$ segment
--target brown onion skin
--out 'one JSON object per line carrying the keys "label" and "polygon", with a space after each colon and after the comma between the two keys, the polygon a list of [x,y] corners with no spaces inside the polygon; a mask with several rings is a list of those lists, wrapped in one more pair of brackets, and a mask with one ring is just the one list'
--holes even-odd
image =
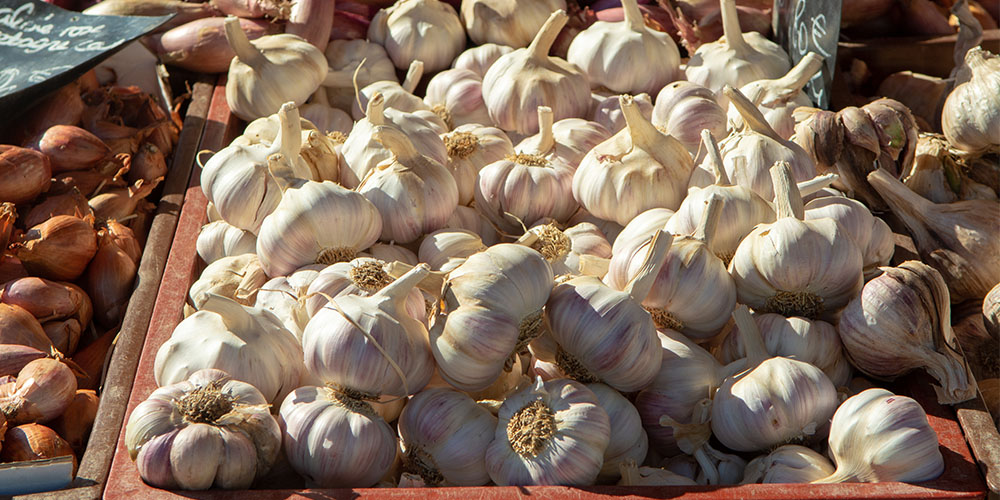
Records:
{"label": "brown onion skin", "polygon": [[23,125],[22,139],[26,139],[40,134],[54,125],[76,125],[80,122],[84,108],[84,104],[81,98],[81,88],[79,82],[72,82],[55,91],[24,114],[26,121]]}
{"label": "brown onion skin", "polygon": [[72,355],[76,350],[82,333],[83,327],[77,319],[73,318],[63,320],[55,320],[44,323],[42,326],[47,336],[56,348],[62,353],[68,355]]}
{"label": "brown onion skin", "polygon": [[27,272],[24,268],[19,259],[11,255],[0,255],[0,285],[1,285],[13,280],[28,276]]}
{"label": "brown onion skin", "polygon": [[138,266],[142,255],[142,248],[141,244],[136,237],[132,229],[112,219],[105,222],[105,229],[110,237],[113,239],[115,245],[124,251],[132,260]]}
{"label": "brown onion skin", "polygon": [[[150,47],[164,63],[201,73],[226,73],[235,54],[226,40],[224,32],[225,17],[211,17],[196,20],[179,26],[159,35],[155,35],[150,38]],[[250,40],[278,32],[280,25],[261,19],[240,19],[240,25]]]}
{"label": "brown onion skin", "polygon": [[14,387],[6,386],[0,390],[0,409],[5,415],[9,423],[17,425],[28,423],[47,423],[62,414],[71,401],[78,388],[77,379],[72,369],[60,360],[49,358],[41,358],[30,362],[18,373]]}
{"label": "brown onion skin", "polygon": [[20,372],[21,369],[30,362],[36,359],[40,359],[49,356],[46,352],[41,351],[32,347],[14,344],[0,344],[0,376],[13,376]]}
{"label": "brown onion skin", "polygon": [[31,313],[18,306],[0,303],[0,344],[15,344],[28,346],[47,353],[51,350],[52,346],[41,325]]}
{"label": "brown onion skin", "polygon": [[85,196],[92,196],[96,190],[103,185],[102,190],[117,187],[121,187],[125,185],[124,180],[114,181],[111,174],[94,170],[80,170],[56,174],[54,177],[55,184],[63,189],[76,188]]}
{"label": "brown onion skin", "polygon": [[95,340],[90,342],[73,356],[72,361],[84,375],[78,378],[78,389],[97,389],[100,384],[105,360],[118,332],[118,327],[103,333]]}
{"label": "brown onion skin", "polygon": [[7,145],[0,145],[0,202],[11,202],[17,204],[29,202],[48,189],[52,175],[50,161],[44,154],[30,149]]}
{"label": "brown onion skin", "polygon": [[50,194],[34,205],[23,218],[21,222],[24,227],[32,227],[42,223],[46,220],[57,215],[69,215],[82,218],[93,213],[85,196],[74,186],[67,192],[59,194]]}
{"label": "brown onion skin", "polygon": [[17,305],[23,308],[40,320],[47,319],[60,319],[74,316],[83,325],[88,324],[92,318],[93,308],[90,299],[83,289],[71,283],[65,283],[34,277],[26,277],[7,283],[0,294],[0,302]]}
{"label": "brown onion skin", "polygon": [[20,243],[16,244],[15,253],[30,274],[57,281],[71,281],[81,276],[97,250],[97,239],[92,220],[86,220],[71,216],[56,216],[28,230]]}
{"label": "brown onion skin", "polygon": [[152,192],[162,178],[152,182],[138,181],[134,185],[123,188],[116,188],[107,190],[90,199],[89,203],[99,221],[111,219],[120,220],[133,214],[142,200]]}
{"label": "brown onion skin", "polygon": [[9,428],[4,435],[4,446],[0,453],[0,462],[16,462],[55,458],[62,456],[73,456],[73,472],[75,476],[77,465],[77,460],[69,443],[63,439],[54,431],[48,427],[38,424],[31,423]]}
{"label": "brown onion skin", "polygon": [[74,398],[62,415],[50,423],[50,427],[68,442],[75,451],[82,452],[85,446],[97,414],[99,399],[94,390],[82,389],[76,391]]}
{"label": "brown onion skin", "polygon": [[119,323],[123,318],[137,270],[137,265],[127,253],[116,245],[115,240],[106,230],[102,232],[98,251],[88,267],[85,283],[85,287],[95,306],[95,322],[104,327],[110,327]]}
{"label": "brown onion skin", "polygon": [[140,145],[136,154],[132,157],[130,169],[127,174],[128,182],[133,184],[137,181],[141,179],[147,182],[153,182],[157,179],[163,178],[167,172],[167,165],[164,155],[157,146],[147,141]]}
{"label": "brown onion skin", "polygon": [[110,150],[106,144],[93,134],[82,128],[70,125],[55,125],[46,130],[39,142],[38,150],[49,157],[53,173],[58,173],[68,171],[89,169],[109,155]]}

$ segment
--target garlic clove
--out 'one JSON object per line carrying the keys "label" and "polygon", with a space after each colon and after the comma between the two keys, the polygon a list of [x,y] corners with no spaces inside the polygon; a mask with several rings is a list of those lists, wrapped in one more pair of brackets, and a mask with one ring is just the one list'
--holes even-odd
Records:
{"label": "garlic clove", "polygon": [[217,294],[234,300],[243,305],[250,305],[254,303],[259,289],[266,283],[268,279],[256,254],[252,253],[244,253],[239,255],[221,258],[208,265],[197,280],[190,287],[188,297],[195,309],[201,309],[202,305],[207,301],[210,294]]}
{"label": "garlic clove", "polygon": [[[603,126],[613,134],[625,128],[626,124],[624,116],[621,112],[620,106],[616,95],[605,97],[600,97],[600,104],[598,104],[592,113],[592,119]],[[648,119],[652,119],[653,104],[648,94],[641,93],[634,96],[634,100],[638,105],[643,115]]]}
{"label": "garlic clove", "polygon": [[472,254],[483,251],[487,248],[480,237],[471,231],[451,229],[441,229],[425,236],[421,242],[418,252],[419,261],[427,263],[432,270],[448,272],[459,266]]}
{"label": "garlic clove", "polygon": [[598,482],[606,483],[618,480],[622,475],[620,468],[630,462],[639,463],[645,460],[649,445],[646,433],[642,426],[640,415],[631,402],[615,390],[604,384],[593,383],[586,386],[596,395],[598,402],[608,415],[611,432],[609,436],[609,443],[604,455],[604,463],[598,476]]}

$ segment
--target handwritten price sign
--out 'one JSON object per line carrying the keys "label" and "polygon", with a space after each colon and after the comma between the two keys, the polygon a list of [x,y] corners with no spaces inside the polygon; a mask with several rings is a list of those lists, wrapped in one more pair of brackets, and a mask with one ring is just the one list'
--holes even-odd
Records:
{"label": "handwritten price sign", "polygon": [[824,65],[807,85],[805,91],[816,106],[825,109],[830,106],[830,96],[836,61],[836,54],[841,14],[842,0],[775,0],[772,21],[772,27],[778,42],[790,54],[793,65],[797,63],[809,52],[815,52],[824,57]]}

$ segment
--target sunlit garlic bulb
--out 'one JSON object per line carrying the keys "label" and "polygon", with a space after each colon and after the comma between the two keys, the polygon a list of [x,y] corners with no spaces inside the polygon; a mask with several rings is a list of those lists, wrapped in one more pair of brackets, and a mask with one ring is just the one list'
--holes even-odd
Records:
{"label": "sunlit garlic bulb", "polygon": [[468,205],[473,201],[479,173],[484,167],[515,153],[513,145],[507,135],[498,128],[473,124],[459,125],[453,131],[441,136],[447,150],[448,160],[447,166],[455,179],[459,190],[459,205]]}
{"label": "sunlit garlic bulb", "polygon": [[478,46],[490,43],[508,46],[516,49],[528,46],[552,13],[560,9],[566,10],[567,6],[565,0],[463,0],[461,4],[460,12],[462,21],[471,40]]}
{"label": "sunlit garlic bulb", "polygon": [[[530,153],[535,153],[551,159],[556,158],[563,160],[575,169],[587,153],[595,146],[611,137],[612,133],[599,123],[578,118],[566,118],[555,122],[551,108],[544,106],[539,106],[537,110],[539,126],[539,133],[526,137],[516,145],[515,150],[519,152]],[[618,108],[617,98],[614,106]]]}
{"label": "sunlit garlic bulb", "polygon": [[553,220],[531,227],[521,240],[542,254],[549,262],[555,275],[587,275],[602,278],[607,271],[607,260],[611,258],[611,246],[603,234],[595,225],[583,222],[561,230]]}
{"label": "sunlit garlic bulb", "polygon": [[701,131],[707,129],[716,140],[720,140],[727,136],[727,120],[726,111],[717,102],[713,91],[699,84],[687,81],[676,81],[663,87],[656,96],[651,120],[653,124],[682,143],[696,161],[704,156],[704,151],[698,152],[703,147]]}
{"label": "sunlit garlic bulb", "polygon": [[423,61],[429,74],[449,67],[452,61],[465,47],[465,33],[458,15],[450,5],[439,0],[401,0],[386,8],[379,11],[371,20],[367,36],[368,40],[382,45],[398,69],[406,69],[414,59]]}
{"label": "sunlit garlic bulb", "polygon": [[592,383],[586,385],[596,396],[600,405],[608,415],[611,432],[608,446],[604,455],[604,463],[598,476],[598,482],[608,482],[617,480],[621,476],[620,466],[628,461],[641,462],[645,460],[649,445],[647,435],[642,425],[639,413],[630,401],[617,391],[604,384]]}

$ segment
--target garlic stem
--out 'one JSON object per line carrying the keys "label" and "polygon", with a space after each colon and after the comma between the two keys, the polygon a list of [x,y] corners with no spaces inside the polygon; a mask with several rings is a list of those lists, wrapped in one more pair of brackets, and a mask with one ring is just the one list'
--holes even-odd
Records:
{"label": "garlic stem", "polygon": [[298,108],[293,102],[287,102],[282,104],[278,112],[279,124],[279,134],[274,145],[274,149],[288,157],[289,161],[300,153],[302,146],[301,120]]}
{"label": "garlic stem", "polygon": [[302,181],[295,176],[294,171],[289,161],[288,157],[280,153],[276,153],[269,156],[267,160],[267,169],[283,193],[288,189],[293,187]]}
{"label": "garlic stem", "polygon": [[[433,297],[440,298],[448,273],[437,271],[431,271],[415,286]],[[397,279],[404,275],[415,267],[400,261],[389,262],[385,267],[385,270],[388,275]]]}
{"label": "garlic stem", "polygon": [[399,162],[406,166],[409,160],[416,159],[419,155],[412,142],[405,133],[398,129],[389,125],[378,125],[372,136],[395,156],[402,161]]}
{"label": "garlic stem", "polygon": [[426,277],[430,274],[430,268],[425,264],[419,264],[408,271],[404,274],[387,285],[373,295],[383,299],[387,299],[401,305],[411,291],[416,286]]}
{"label": "garlic stem", "polygon": [[771,356],[767,350],[761,334],[755,322],[751,316],[748,308],[744,305],[741,305],[733,311],[732,316],[740,333],[740,337],[743,342],[747,360],[747,369],[749,370],[770,358]]}
{"label": "garlic stem", "polygon": [[787,143],[774,130],[766,120],[761,112],[743,93],[729,85],[725,85],[722,90],[723,94],[730,100],[730,104],[734,106],[743,119],[745,123],[752,131],[768,137],[782,144]]}
{"label": "garlic stem", "polygon": [[227,16],[225,23],[225,35],[228,43],[235,53],[238,60],[257,70],[270,62],[263,53],[251,43],[240,25],[239,18],[232,16]]}
{"label": "garlic stem", "polygon": [[779,87],[792,94],[799,92],[813,77],[822,66],[824,61],[823,57],[814,52],[809,52],[806,56],[787,73],[776,81]]}
{"label": "garlic stem", "polygon": [[867,180],[889,206],[894,214],[901,219],[917,244],[917,248],[927,248],[938,245],[936,240],[927,229],[925,225],[926,218],[938,213],[936,204],[917,194],[882,168],[878,168],[867,175]]}
{"label": "garlic stem", "polygon": [[778,219],[789,217],[793,217],[799,220],[804,220],[804,206],[802,198],[797,185],[793,180],[789,163],[784,161],[776,161],[774,165],[770,168],[770,173],[775,197],[773,201],[775,208],[775,212]]}
{"label": "garlic stem", "polygon": [[219,315],[223,323],[229,331],[247,331],[254,328],[254,322],[252,317],[242,305],[231,299],[211,292],[206,292],[204,301],[198,311],[206,311],[215,313]]}
{"label": "garlic stem", "polygon": [[652,123],[643,116],[634,100],[633,96],[627,94],[619,96],[620,109],[626,122],[626,127],[632,140],[633,146],[649,151],[659,146],[654,144],[661,139],[662,134],[655,127]]}
{"label": "garlic stem", "polygon": [[539,155],[544,155],[550,151],[555,145],[553,130],[554,119],[552,109],[547,106],[539,106],[537,110],[539,126],[539,133],[540,135],[536,152]]}
{"label": "garlic stem", "polygon": [[383,94],[377,91],[369,100],[366,107],[366,117],[371,124],[376,126],[385,124],[384,107],[385,102]]}
{"label": "garlic stem", "polygon": [[555,40],[562,29],[568,21],[568,17],[564,10],[560,9],[552,13],[541,28],[527,48],[528,52],[532,58],[547,60],[548,54]]}
{"label": "garlic stem", "polygon": [[619,471],[622,477],[622,478],[619,484],[623,486],[628,486],[637,485],[640,479],[638,471],[638,465],[634,459],[626,459],[619,464]]}
{"label": "garlic stem", "polygon": [[666,229],[662,229],[653,236],[648,244],[649,250],[638,272],[623,290],[636,301],[641,302],[649,293],[664,263],[669,248],[672,242],[673,237]]}
{"label": "garlic stem", "polygon": [[423,75],[424,69],[424,63],[419,60],[414,60],[410,65],[403,81],[401,85],[403,89],[412,94],[416,89]]}
{"label": "garlic stem", "polygon": [[621,0],[621,4],[624,12],[624,19],[632,31],[638,32],[642,32],[646,29],[643,15],[639,8],[636,0]]}
{"label": "garlic stem", "polygon": [[704,243],[707,247],[711,247],[711,241],[715,234],[724,206],[724,201],[717,193],[713,193],[708,200],[706,208],[702,212],[701,217],[693,235],[694,238]]}
{"label": "garlic stem", "polygon": [[820,175],[806,181],[796,183],[801,196],[806,196],[817,192],[831,185],[831,184],[839,179],[839,175],[834,173],[830,173],[826,174]]}
{"label": "garlic stem", "polygon": [[735,52],[738,58],[742,54],[753,51],[752,47],[748,45],[743,36],[742,29],[739,23],[738,14],[735,0],[720,0],[722,22],[724,35],[726,44]]}
{"label": "garlic stem", "polygon": [[701,135],[703,144],[706,150],[706,158],[713,169],[716,178],[715,185],[722,186],[731,186],[732,184],[724,168],[723,160],[719,151],[718,145],[711,133],[709,129],[702,129]]}

